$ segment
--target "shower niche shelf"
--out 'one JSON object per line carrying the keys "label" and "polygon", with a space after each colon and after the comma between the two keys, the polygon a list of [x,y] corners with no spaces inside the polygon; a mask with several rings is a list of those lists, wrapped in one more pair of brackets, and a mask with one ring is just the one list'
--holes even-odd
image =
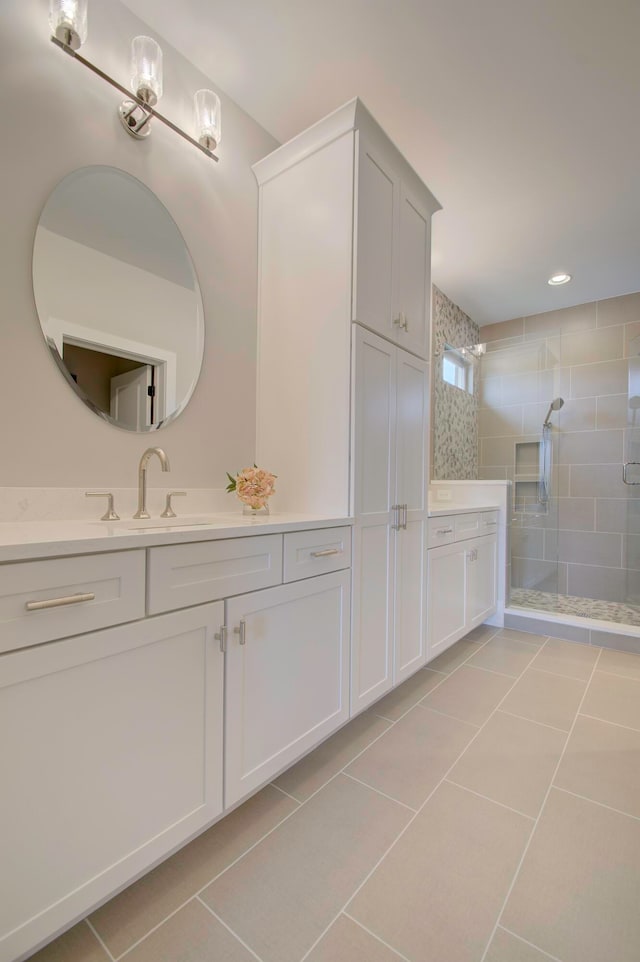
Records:
{"label": "shower niche shelf", "polygon": [[526,442],[516,442],[515,447],[515,480],[528,481],[536,481],[540,480],[540,462],[542,446],[542,441],[530,441]]}
{"label": "shower niche shelf", "polygon": [[524,441],[515,443],[514,500],[514,506],[516,513],[527,514],[537,514],[546,513],[547,505],[541,498],[541,492],[543,457],[543,441]]}

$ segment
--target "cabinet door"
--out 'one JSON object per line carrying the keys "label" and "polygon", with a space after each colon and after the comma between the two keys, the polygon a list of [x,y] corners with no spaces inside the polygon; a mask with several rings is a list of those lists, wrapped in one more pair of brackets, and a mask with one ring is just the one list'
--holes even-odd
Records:
{"label": "cabinet door", "polygon": [[370,143],[358,131],[357,138],[357,181],[355,230],[353,319],[386,337],[397,336],[397,326],[393,325],[394,294],[396,285],[395,276],[395,251],[397,230],[399,195],[399,181],[383,149]]}
{"label": "cabinet door", "polygon": [[430,279],[430,229],[431,211],[403,183],[401,187],[399,210],[399,225],[397,287],[397,303],[394,307],[394,317],[401,313],[402,323],[399,329],[398,344],[424,358],[429,357],[431,284]]}
{"label": "cabinet door", "polygon": [[354,527],[352,660],[351,669],[351,714],[355,715],[391,688],[393,683],[393,657],[394,533],[391,528],[391,507],[395,493],[396,349],[380,337],[354,325],[354,344],[355,366],[353,407],[354,411],[354,491],[353,510],[357,520]]}
{"label": "cabinet door", "polygon": [[465,602],[468,561],[466,545],[456,543],[428,550],[427,600],[428,626],[428,661],[432,660],[466,633],[466,606]]}
{"label": "cabinet door", "polygon": [[495,612],[497,600],[497,538],[490,536],[467,542],[466,546],[471,555],[467,568],[468,575],[467,600],[467,630],[470,630]]}
{"label": "cabinet door", "polygon": [[426,546],[427,516],[428,376],[428,364],[398,348],[396,355],[396,502],[407,506],[400,513],[402,524],[395,536],[395,607],[394,630],[394,684],[398,684],[424,664],[426,660]]}
{"label": "cabinet door", "polygon": [[229,636],[226,666],[225,753],[225,807],[234,804],[285,768],[349,718],[348,670],[349,666],[349,571],[341,571],[238,597],[227,602],[226,617]]}
{"label": "cabinet door", "polygon": [[0,674],[0,752],[3,786],[0,796],[0,824],[2,828],[2,864],[10,869],[11,884],[5,887],[0,904],[0,959],[13,959],[34,948],[51,934],[86,912],[213,820],[222,810],[222,752],[223,658],[213,634],[222,622],[223,604],[217,603],[2,656]]}

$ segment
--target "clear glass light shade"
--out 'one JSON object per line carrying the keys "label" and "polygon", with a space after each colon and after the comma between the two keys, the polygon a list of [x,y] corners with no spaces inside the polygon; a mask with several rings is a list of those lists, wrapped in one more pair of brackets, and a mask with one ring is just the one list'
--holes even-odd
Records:
{"label": "clear glass light shade", "polygon": [[196,92],[194,100],[196,137],[201,145],[211,150],[215,149],[219,145],[221,137],[221,107],[219,97],[211,90],[203,89]]}
{"label": "clear glass light shade", "polygon": [[163,59],[161,47],[152,39],[144,36],[138,36],[132,40],[131,81],[133,90],[140,99],[152,106],[162,97],[163,84]]}
{"label": "clear glass light shade", "polygon": [[50,0],[49,7],[49,23],[52,34],[59,40],[76,50],[87,40],[87,14],[88,0]]}

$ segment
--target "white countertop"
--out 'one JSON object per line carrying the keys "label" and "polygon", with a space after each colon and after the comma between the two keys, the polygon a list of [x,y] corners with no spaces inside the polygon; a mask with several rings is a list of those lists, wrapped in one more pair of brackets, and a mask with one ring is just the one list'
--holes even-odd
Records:
{"label": "white countertop", "polygon": [[438,517],[448,515],[479,512],[493,510],[499,510],[500,505],[495,503],[485,504],[457,504],[453,502],[430,502],[428,510],[429,517]]}
{"label": "white countertop", "polygon": [[330,518],[312,515],[277,513],[256,518],[230,512],[193,516],[184,516],[169,520],[154,518],[143,521],[124,519],[116,522],[100,521],[32,521],[0,523],[0,563],[90,553],[259,535],[354,524],[351,518]]}
{"label": "white countertop", "polygon": [[[56,521],[24,521],[0,523],[0,563],[91,553],[259,535],[354,524],[353,518],[346,517],[334,518],[304,514],[276,513],[256,518],[243,515],[239,512],[212,513],[197,515],[186,515],[170,520],[157,518],[141,521],[126,518],[116,522],[60,520]],[[452,502],[431,502],[427,513],[432,517],[499,509],[497,504],[468,505]]]}

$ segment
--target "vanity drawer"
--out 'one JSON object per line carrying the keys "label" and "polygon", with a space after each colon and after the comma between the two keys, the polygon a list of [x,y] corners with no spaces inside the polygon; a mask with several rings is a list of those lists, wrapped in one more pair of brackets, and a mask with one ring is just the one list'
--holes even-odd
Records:
{"label": "vanity drawer", "polygon": [[143,618],[145,613],[145,554],[143,549],[1,565],[0,570],[0,651],[6,651],[83,633]]}
{"label": "vanity drawer", "polygon": [[493,533],[497,531],[497,523],[498,511],[491,511],[489,512],[477,512],[460,514],[455,516],[455,521],[454,525],[455,533],[455,540],[458,541],[482,536]]}
{"label": "vanity drawer", "polygon": [[291,582],[350,567],[351,563],[351,527],[341,527],[288,533],[284,535],[284,583]]}
{"label": "vanity drawer", "polygon": [[480,524],[480,513],[472,512],[474,513],[462,513],[454,517],[454,540],[457,541],[478,537],[481,533]]}
{"label": "vanity drawer", "polygon": [[480,513],[479,518],[479,525],[480,529],[479,534],[482,535],[497,533],[498,527],[498,511]]}
{"label": "vanity drawer", "polygon": [[204,603],[277,585],[282,582],[282,535],[271,534],[259,536],[149,548],[148,580],[148,613],[153,614]]}
{"label": "vanity drawer", "polygon": [[455,536],[455,531],[454,524],[455,520],[454,516],[441,516],[428,519],[428,547],[430,548],[446,544],[453,543]]}

